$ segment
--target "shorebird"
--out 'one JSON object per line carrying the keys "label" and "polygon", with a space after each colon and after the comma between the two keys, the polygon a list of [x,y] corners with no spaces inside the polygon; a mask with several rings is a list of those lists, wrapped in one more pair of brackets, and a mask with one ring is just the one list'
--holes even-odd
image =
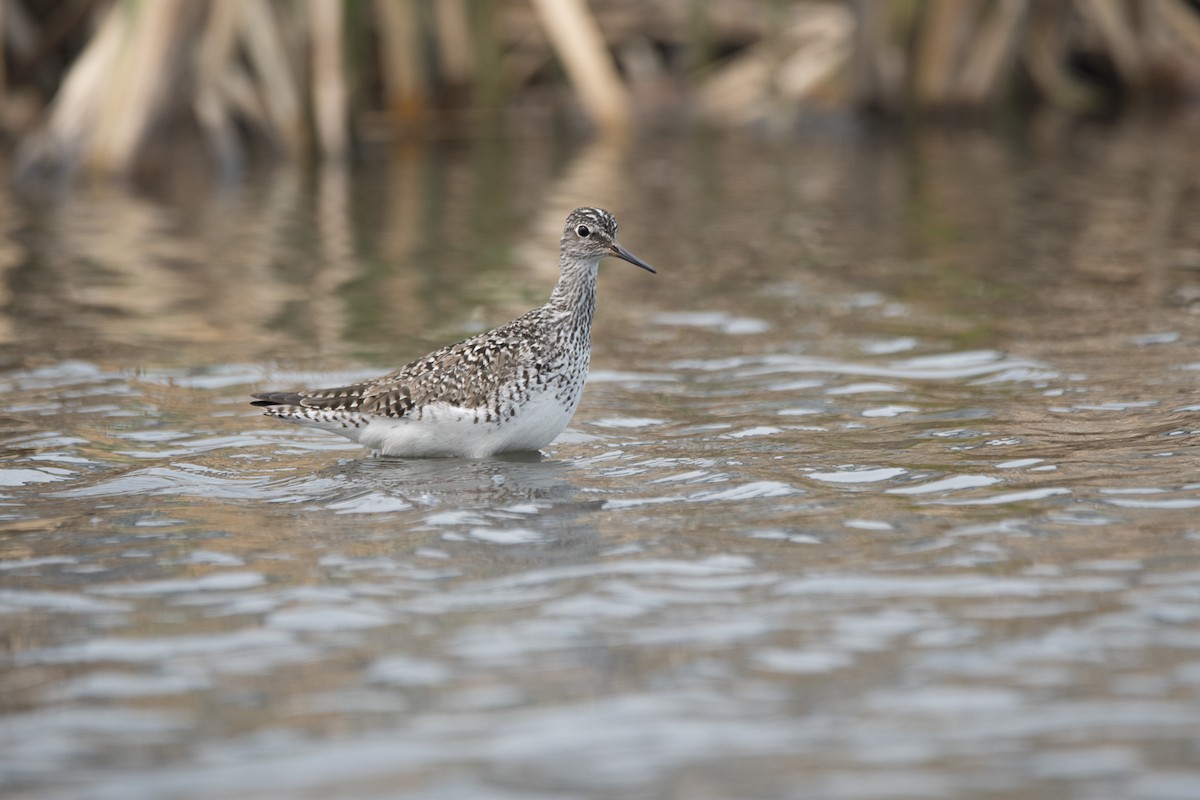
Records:
{"label": "shorebird", "polygon": [[591,329],[595,310],[598,264],[603,257],[614,256],[654,273],[655,269],[616,242],[617,221],[604,209],[583,207],[568,214],[561,239],[560,275],[548,302],[505,325],[442,348],[377,379],[342,387],[255,394],[252,405],[264,408],[267,415],[337,433],[363,444],[375,455],[402,457],[459,457],[480,458],[503,452],[536,450],[552,442],[567,425],[579,403],[589,367]]}

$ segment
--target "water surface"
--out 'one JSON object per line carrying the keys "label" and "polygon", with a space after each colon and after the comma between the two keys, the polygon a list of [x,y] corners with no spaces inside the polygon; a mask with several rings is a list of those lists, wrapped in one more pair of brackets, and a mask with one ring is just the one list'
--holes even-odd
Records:
{"label": "water surface", "polygon": [[[12,798],[566,798],[1200,797],[1200,473],[1196,450],[1200,404],[1200,198],[1194,125],[1127,125],[1066,130],[1037,127],[1005,140],[973,131],[895,139],[837,128],[777,142],[703,136],[618,145],[490,140],[399,151],[347,172],[262,171],[235,185],[2,196],[0,551],[0,786]],[[432,461],[369,460],[350,442],[261,418],[244,403],[250,391],[366,378],[543,301],[552,283],[562,215],[578,204],[604,204],[619,215],[622,242],[660,269],[654,277],[616,261],[604,266],[590,383],[573,425],[540,456]]]}

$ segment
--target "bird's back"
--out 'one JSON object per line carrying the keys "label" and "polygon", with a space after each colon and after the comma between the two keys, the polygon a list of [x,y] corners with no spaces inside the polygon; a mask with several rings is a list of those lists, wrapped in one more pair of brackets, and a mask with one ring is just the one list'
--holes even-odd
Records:
{"label": "bird's back", "polygon": [[[527,409],[546,422],[517,437],[523,449],[534,449],[550,442],[565,426],[578,402],[587,373],[588,342],[562,330],[563,316],[545,305],[502,327],[450,344],[377,379],[351,385],[313,390],[256,394],[254,404],[273,417],[314,425],[342,434],[387,454],[402,454],[394,439],[416,437],[423,422],[438,434],[431,439],[454,440],[451,429],[455,423],[472,427],[474,437],[486,436],[477,427],[503,427]],[[436,441],[423,444],[421,450],[435,449]],[[514,425],[505,439],[522,432]]]}

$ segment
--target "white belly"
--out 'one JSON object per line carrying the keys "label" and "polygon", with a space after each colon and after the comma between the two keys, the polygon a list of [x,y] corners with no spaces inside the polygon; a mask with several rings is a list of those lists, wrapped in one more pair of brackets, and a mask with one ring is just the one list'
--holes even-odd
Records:
{"label": "white belly", "polygon": [[510,451],[532,451],[549,444],[566,426],[573,415],[582,392],[581,387],[566,404],[548,391],[535,395],[519,407],[515,416],[505,418],[498,422],[486,422],[472,410],[441,404],[427,407],[420,417],[393,419],[377,417],[361,427],[335,431],[352,437],[379,455],[401,457],[457,457],[479,458]]}

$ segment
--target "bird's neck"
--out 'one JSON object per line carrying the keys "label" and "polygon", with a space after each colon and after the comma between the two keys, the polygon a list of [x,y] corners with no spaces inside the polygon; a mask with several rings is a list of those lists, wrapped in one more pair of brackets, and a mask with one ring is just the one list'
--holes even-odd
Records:
{"label": "bird's neck", "polygon": [[562,263],[560,276],[548,303],[557,310],[565,312],[576,326],[590,329],[595,309],[598,260]]}

